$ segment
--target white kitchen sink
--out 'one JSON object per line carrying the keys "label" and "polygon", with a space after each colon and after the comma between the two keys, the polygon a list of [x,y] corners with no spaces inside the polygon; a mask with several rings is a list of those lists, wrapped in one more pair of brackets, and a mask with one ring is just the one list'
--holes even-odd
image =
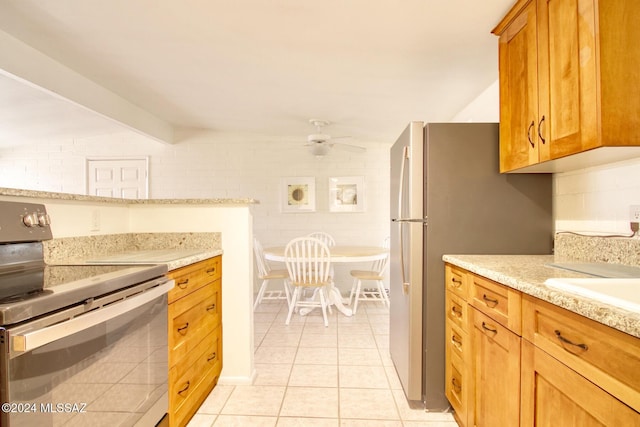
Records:
{"label": "white kitchen sink", "polygon": [[552,278],[545,281],[546,286],[593,299],[640,314],[640,278]]}

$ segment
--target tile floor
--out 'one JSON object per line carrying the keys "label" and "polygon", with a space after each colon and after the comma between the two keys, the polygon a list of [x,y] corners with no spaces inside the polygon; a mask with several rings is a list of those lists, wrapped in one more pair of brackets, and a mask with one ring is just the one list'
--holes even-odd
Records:
{"label": "tile floor", "polygon": [[353,426],[382,427],[422,426],[431,427],[458,427],[450,413],[428,413],[423,410],[409,408],[388,353],[389,311],[376,302],[362,302],[356,316],[346,317],[334,310],[329,319],[329,327],[323,327],[321,312],[317,310],[304,317],[294,314],[289,326],[285,326],[286,302],[264,301],[255,312],[255,362],[258,375],[253,386],[217,386],[203,404],[188,426],[193,427],[228,426],[287,427],[291,426],[332,427],[349,427]]}

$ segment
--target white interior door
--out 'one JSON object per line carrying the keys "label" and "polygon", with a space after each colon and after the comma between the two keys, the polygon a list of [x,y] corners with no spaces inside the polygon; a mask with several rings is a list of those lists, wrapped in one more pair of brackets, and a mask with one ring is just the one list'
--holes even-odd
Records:
{"label": "white interior door", "polygon": [[124,158],[120,159],[87,159],[87,184],[88,194],[96,196],[107,197],[131,199],[144,199],[148,198],[148,158]]}

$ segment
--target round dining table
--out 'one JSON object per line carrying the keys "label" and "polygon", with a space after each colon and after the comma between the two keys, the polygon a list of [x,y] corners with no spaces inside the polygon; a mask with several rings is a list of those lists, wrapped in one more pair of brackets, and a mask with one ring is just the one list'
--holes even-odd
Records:
{"label": "round dining table", "polygon": [[[385,258],[389,253],[389,249],[384,247],[370,246],[336,245],[330,247],[331,263],[346,263],[367,262],[374,261]],[[340,292],[334,285],[329,291],[329,298],[331,303],[341,312],[347,316],[351,316],[353,311],[349,308],[344,306]],[[285,262],[285,246],[279,246],[275,247],[268,247],[264,249],[265,258],[270,261],[281,262]]]}

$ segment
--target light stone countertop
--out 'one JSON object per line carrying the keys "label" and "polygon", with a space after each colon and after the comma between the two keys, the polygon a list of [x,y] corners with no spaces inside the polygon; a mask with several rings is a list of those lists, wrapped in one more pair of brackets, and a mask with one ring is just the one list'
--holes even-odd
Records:
{"label": "light stone countertop", "polygon": [[116,204],[206,204],[226,206],[239,206],[259,204],[258,200],[250,198],[202,198],[180,199],[126,199],[103,197],[86,195],[41,191],[7,188],[0,187],[0,196],[11,196],[33,198],[61,200],[96,202]]}
{"label": "light stone countertop", "polygon": [[191,255],[177,259],[167,262],[167,266],[169,271],[171,271],[201,261],[217,256],[222,255],[223,251],[221,250],[213,250],[209,251],[204,251],[200,253]]}
{"label": "light stone countertop", "polygon": [[592,276],[551,267],[545,265],[556,261],[553,255],[443,255],[444,261],[522,292],[535,297],[631,335],[640,338],[640,314],[631,312],[599,301],[595,299],[580,296],[547,287],[544,283],[548,278],[587,278]]}
{"label": "light stone countertop", "polygon": [[195,263],[215,256],[222,255],[223,251],[221,247],[221,232],[208,232],[206,233],[131,233],[63,238],[54,239],[43,242],[43,247],[45,262],[51,265],[92,265],[97,264],[106,265],[109,260],[114,264],[166,264],[169,271]]}

